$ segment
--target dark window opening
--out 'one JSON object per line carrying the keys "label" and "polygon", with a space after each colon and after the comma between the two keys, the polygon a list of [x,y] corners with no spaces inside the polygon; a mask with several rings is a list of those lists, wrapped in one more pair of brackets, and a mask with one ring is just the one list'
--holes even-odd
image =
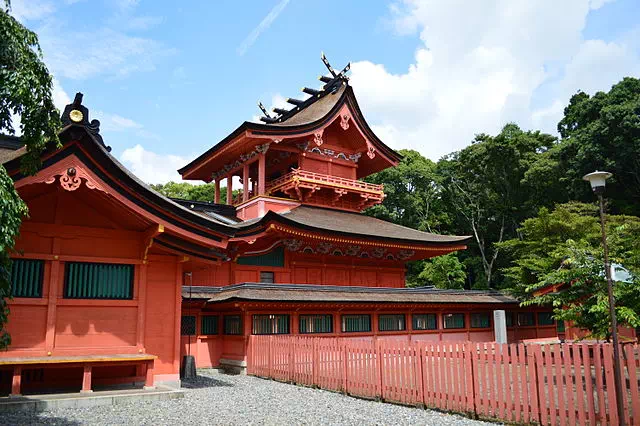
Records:
{"label": "dark window opening", "polygon": [[379,331],[402,331],[406,329],[406,324],[405,315],[401,314],[395,314],[391,315],[387,314],[383,314],[378,316],[378,327]]}
{"label": "dark window opening", "polygon": [[490,317],[489,313],[472,313],[471,316],[471,327],[474,328],[488,328],[491,326]]}
{"label": "dark window opening", "polygon": [[437,318],[436,314],[413,314],[413,321],[412,325],[414,330],[437,330]]}
{"label": "dark window opening", "polygon": [[218,321],[219,317],[216,315],[205,315],[201,317],[201,335],[218,335]]}
{"label": "dark window opening", "polygon": [[267,315],[253,315],[253,326],[252,333],[256,335],[273,334],[290,334],[290,322],[289,315],[279,314],[269,314]]}
{"label": "dark window opening", "polygon": [[299,315],[299,331],[301,334],[322,333],[333,333],[333,316],[329,314],[321,314],[317,315]]}
{"label": "dark window opening", "polygon": [[42,298],[42,294],[44,270],[44,260],[20,259],[12,259],[10,273],[11,293],[13,297]]}
{"label": "dark window opening", "polygon": [[67,262],[65,270],[65,276],[64,297],[75,299],[106,299],[129,300],[133,299],[134,266],[125,264],[90,263],[78,262]]}
{"label": "dark window opening", "polygon": [[465,328],[465,323],[464,314],[446,314],[442,317],[444,318],[443,325],[444,329],[460,329]]}
{"label": "dark window opening", "polygon": [[534,314],[531,312],[519,312],[517,315],[517,324],[520,326],[531,326],[535,325]]}
{"label": "dark window opening", "polygon": [[196,335],[196,316],[181,316],[181,335],[186,336]]}
{"label": "dark window opening", "polygon": [[538,325],[543,326],[550,326],[555,324],[555,323],[552,312],[538,312],[537,316],[538,324]]}
{"label": "dark window opening", "polygon": [[342,332],[371,332],[371,316],[367,314],[362,315],[342,315]]}
{"label": "dark window opening", "polygon": [[223,329],[225,335],[242,335],[242,323],[240,315],[225,315],[223,318]]}

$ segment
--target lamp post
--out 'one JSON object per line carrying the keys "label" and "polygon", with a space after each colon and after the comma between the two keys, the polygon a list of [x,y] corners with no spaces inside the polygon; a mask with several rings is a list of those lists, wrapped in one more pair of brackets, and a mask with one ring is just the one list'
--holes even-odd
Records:
{"label": "lamp post", "polygon": [[605,275],[606,275],[610,314],[611,320],[611,332],[613,343],[614,365],[614,382],[616,390],[616,399],[619,425],[624,425],[625,423],[623,400],[625,396],[623,392],[621,378],[621,371],[617,324],[617,320],[615,310],[615,302],[611,272],[611,267],[608,255],[608,247],[606,239],[606,235],[604,209],[604,201],[603,196],[607,179],[613,175],[606,171],[596,171],[588,174],[583,177],[584,180],[589,182],[593,191],[597,196],[599,200],[602,241],[604,256]]}

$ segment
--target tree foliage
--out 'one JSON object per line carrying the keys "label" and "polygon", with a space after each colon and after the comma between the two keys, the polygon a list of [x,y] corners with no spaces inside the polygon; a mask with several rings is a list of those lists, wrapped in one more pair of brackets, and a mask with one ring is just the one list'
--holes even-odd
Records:
{"label": "tree foliage", "polygon": [[[513,285],[509,290],[523,300],[525,305],[536,304],[551,304],[554,308],[555,319],[572,321],[579,327],[591,330],[594,337],[608,337],[609,327],[608,297],[605,276],[598,208],[594,205],[573,202],[557,206],[553,211],[543,207],[536,217],[525,220],[520,230],[521,238],[515,238],[499,244],[513,261],[512,266],[505,268],[505,273]],[[625,267],[636,276],[640,269],[640,217],[608,214],[606,219],[611,261]],[[640,326],[640,281],[633,283],[616,282],[614,287],[617,299],[617,308],[621,325]],[[561,291],[535,297],[534,292],[542,287],[564,284]]]}
{"label": "tree foliage", "polygon": [[428,284],[433,285],[438,288],[447,289],[463,289],[466,279],[466,274],[464,266],[454,254],[448,254],[430,259],[424,262],[422,270],[418,276],[419,281]]}
{"label": "tree foliage", "polygon": [[[168,197],[195,201],[212,202],[215,200],[215,183],[210,183],[199,185],[195,185],[188,182],[175,182],[171,181],[164,184],[152,184],[151,187],[158,192]],[[226,187],[220,187],[220,199],[222,203],[226,202]],[[234,196],[238,194],[240,190],[234,190],[233,192]]]}
{"label": "tree foliage", "polygon": [[[9,14],[9,2],[5,0],[5,9],[0,8],[0,133],[16,134],[14,120],[20,119],[21,140],[25,143],[27,152],[22,159],[23,172],[32,174],[36,172],[39,165],[40,154],[48,144],[59,145],[58,132],[60,127],[59,113],[54,106],[51,93],[52,89],[52,79],[44,63],[36,34],[23,26]],[[10,337],[5,328],[9,312],[6,300],[11,295],[10,276],[10,255],[23,218],[28,212],[27,207],[14,189],[13,181],[8,175],[4,167],[0,164],[0,349],[10,345]]]}

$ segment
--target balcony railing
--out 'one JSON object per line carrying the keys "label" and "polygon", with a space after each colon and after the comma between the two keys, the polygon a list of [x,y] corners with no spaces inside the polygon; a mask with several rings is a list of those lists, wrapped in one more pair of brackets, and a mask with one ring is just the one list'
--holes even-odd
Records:
{"label": "balcony railing", "polygon": [[328,186],[378,194],[383,193],[383,185],[367,183],[357,180],[322,174],[298,169],[294,169],[293,171],[267,183],[266,189],[267,193],[272,193],[289,183],[296,180],[307,183],[314,183]]}

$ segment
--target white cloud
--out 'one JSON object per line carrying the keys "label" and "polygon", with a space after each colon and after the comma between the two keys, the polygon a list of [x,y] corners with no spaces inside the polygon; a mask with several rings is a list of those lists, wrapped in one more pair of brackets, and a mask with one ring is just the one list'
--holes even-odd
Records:
{"label": "white cloud", "polygon": [[[265,107],[271,116],[273,117],[276,115],[273,111],[274,108],[290,109],[294,106],[286,102],[286,98],[280,93],[276,93],[271,96],[270,107],[268,103]],[[251,121],[261,123],[260,117],[264,115],[262,114],[257,114],[252,117]]]}
{"label": "white cloud", "polygon": [[11,3],[11,15],[21,22],[32,20],[38,20],[48,16],[56,10],[55,6],[52,1],[40,0],[33,0],[29,1],[25,0],[13,0]]}
{"label": "white cloud", "polygon": [[449,152],[460,149],[470,143],[476,133],[496,133],[506,122],[515,121],[526,129],[534,126],[553,133],[569,97],[579,89],[587,91],[606,90],[625,75],[637,74],[640,63],[637,50],[622,42],[608,43],[598,40],[583,40],[582,34],[589,10],[601,7],[605,1],[573,0],[559,2],[548,0],[517,2],[510,0],[496,0],[483,2],[420,0],[407,0],[390,6],[393,28],[399,34],[419,33],[421,42],[417,47],[414,59],[405,72],[392,73],[381,64],[363,61],[353,63],[351,80],[365,114],[381,138],[396,148],[415,148],[434,160]]}
{"label": "white cloud", "polygon": [[138,144],[133,147],[124,150],[120,157],[120,161],[139,178],[149,184],[164,183],[171,181],[181,182],[181,178],[177,170],[187,164],[191,159],[175,155],[165,155],[146,150],[142,145]]}
{"label": "white cloud", "polygon": [[270,27],[291,0],[280,0],[254,29],[249,34],[243,41],[237,50],[238,55],[242,56],[253,45],[260,35]]}
{"label": "white cloud", "polygon": [[69,96],[62,87],[59,81],[55,77],[53,80],[52,95],[54,104],[61,112],[64,110],[65,106],[71,103],[71,100]]}

